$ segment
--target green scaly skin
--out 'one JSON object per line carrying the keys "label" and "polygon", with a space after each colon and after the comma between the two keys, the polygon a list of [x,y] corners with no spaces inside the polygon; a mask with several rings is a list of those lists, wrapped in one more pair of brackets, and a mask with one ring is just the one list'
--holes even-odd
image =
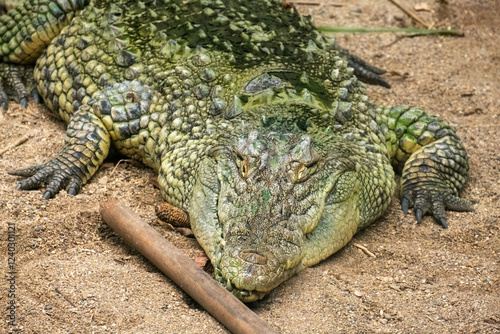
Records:
{"label": "green scaly skin", "polygon": [[[344,246],[355,233],[378,218],[388,207],[395,188],[393,167],[402,173],[402,205],[405,212],[413,206],[418,221],[428,212],[446,227],[445,209],[469,210],[469,205],[457,196],[466,179],[468,167],[466,151],[452,128],[438,118],[426,115],[421,109],[405,107],[377,107],[370,102],[354,73],[369,74],[363,79],[380,84],[379,71],[348,55],[315,29],[310,19],[280,5],[280,1],[137,1],[87,1],[54,2],[42,0],[24,4],[0,18],[0,73],[6,88],[18,92],[8,74],[15,66],[6,63],[34,65],[34,76],[38,91],[47,106],[69,124],[65,144],[59,155],[46,163],[11,173],[25,177],[18,185],[19,189],[47,188],[44,197],[51,198],[63,189],[74,195],[93,176],[113,145],[122,153],[146,163],[158,172],[161,192],[165,200],[189,213],[192,230],[214,265],[216,279],[244,301],[258,300],[295,273],[324,259]],[[40,22],[44,15],[48,17],[43,29]]]}

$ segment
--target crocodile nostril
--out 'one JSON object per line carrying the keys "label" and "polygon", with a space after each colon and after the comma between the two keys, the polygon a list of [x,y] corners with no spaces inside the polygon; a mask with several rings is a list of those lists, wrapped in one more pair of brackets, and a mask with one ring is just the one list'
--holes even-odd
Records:
{"label": "crocodile nostril", "polygon": [[261,265],[266,264],[267,260],[267,256],[263,254],[260,252],[253,250],[244,250],[246,251],[241,251],[239,255],[241,259],[248,262]]}

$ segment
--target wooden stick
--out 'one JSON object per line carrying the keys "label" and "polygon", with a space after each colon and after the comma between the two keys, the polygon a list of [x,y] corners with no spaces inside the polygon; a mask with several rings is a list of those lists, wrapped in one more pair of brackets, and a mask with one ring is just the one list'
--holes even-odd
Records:
{"label": "wooden stick", "polygon": [[106,223],[129,244],[141,253],[168,277],[202,306],[207,311],[233,333],[253,334],[270,333],[276,333],[271,327],[228,291],[216,282],[212,277],[196,266],[194,262],[139,217],[128,207],[116,200],[110,200],[100,205],[100,213]]}
{"label": "wooden stick", "polygon": [[393,3],[410,16],[419,23],[428,29],[429,29],[431,25],[426,22],[417,15],[412,9],[407,7],[398,0],[389,0]]}

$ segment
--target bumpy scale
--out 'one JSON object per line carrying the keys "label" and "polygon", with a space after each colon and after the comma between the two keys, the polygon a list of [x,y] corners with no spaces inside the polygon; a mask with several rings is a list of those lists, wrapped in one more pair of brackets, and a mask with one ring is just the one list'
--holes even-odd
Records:
{"label": "bumpy scale", "polygon": [[122,153],[145,163],[158,171],[161,194],[169,204],[187,212],[192,230],[214,265],[216,279],[244,301],[259,299],[295,273],[324,259],[344,246],[355,233],[375,220],[386,210],[395,188],[393,167],[402,173],[402,207],[405,212],[413,206],[419,223],[425,213],[430,213],[446,228],[445,209],[469,210],[469,206],[457,196],[466,179],[468,168],[467,155],[453,128],[417,108],[402,107],[378,107],[372,104],[355,74],[369,82],[388,86],[379,76],[383,72],[348,54],[316,30],[308,17],[301,16],[292,8],[284,8],[279,1],[207,0],[179,1],[134,1],[39,0],[28,2],[0,17],[0,76],[2,80],[0,102],[4,108],[12,95],[25,105],[31,88],[20,81],[33,70],[37,90],[49,108],[68,123],[66,142],[59,155],[46,163],[10,173],[26,177],[17,186],[22,190],[46,186],[45,198],[51,198],[63,189],[75,195],[99,168],[112,145]]}

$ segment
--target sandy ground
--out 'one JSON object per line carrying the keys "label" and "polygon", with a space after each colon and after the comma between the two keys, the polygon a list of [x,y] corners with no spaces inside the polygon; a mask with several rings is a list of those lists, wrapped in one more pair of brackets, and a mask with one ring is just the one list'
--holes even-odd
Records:
{"label": "sandy ground", "polygon": [[[405,104],[422,106],[429,112],[439,115],[455,126],[470,154],[470,179],[462,195],[475,203],[473,213],[448,213],[450,229],[444,230],[427,217],[421,225],[415,224],[413,217],[402,215],[397,198],[382,219],[356,236],[342,251],[284,283],[263,300],[249,306],[280,333],[500,333],[499,221],[500,211],[498,132],[500,128],[500,2],[495,0],[405,1],[410,5],[425,2],[434,12],[421,12],[422,17],[440,27],[452,26],[464,32],[465,37],[425,37],[405,38],[392,34],[338,35],[338,41],[358,55],[390,71],[386,77],[393,87],[389,90],[373,87],[368,90],[374,100],[384,104]],[[165,236],[193,258],[201,251],[196,241],[169,230],[155,219],[153,206],[161,197],[149,180],[155,175],[147,168],[124,162],[114,169],[115,161],[104,166],[77,197],[72,197],[63,192],[51,201],[42,200],[42,191],[15,191],[16,178],[5,174],[7,170],[42,162],[54,155],[62,145],[65,125],[51,117],[44,108],[31,104],[25,112],[12,102],[9,112],[0,113],[0,148],[6,147],[27,133],[31,138],[25,143],[0,156],[0,219],[2,223],[0,250],[0,333],[14,329],[6,324],[8,303],[7,222],[16,226],[16,324],[21,333],[227,333],[226,329],[201,308],[139,254],[128,246],[104,224],[98,213],[99,203],[110,198],[120,198]],[[320,6],[298,5],[300,12],[314,15],[317,25],[336,25],[366,27],[401,27],[415,25],[406,15],[388,1],[350,0],[320,1]],[[362,244],[377,256],[369,256],[352,244]]]}

